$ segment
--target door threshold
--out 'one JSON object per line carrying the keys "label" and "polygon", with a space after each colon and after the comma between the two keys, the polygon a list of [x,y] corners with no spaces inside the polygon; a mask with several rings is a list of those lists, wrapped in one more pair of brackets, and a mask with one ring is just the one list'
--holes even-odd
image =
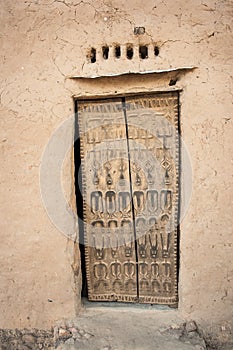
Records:
{"label": "door threshold", "polygon": [[97,301],[89,301],[86,297],[82,297],[82,305],[86,308],[96,308],[100,307],[109,308],[122,308],[126,309],[129,308],[133,309],[154,310],[162,310],[166,311],[177,310],[177,309],[172,308],[167,305],[152,304],[134,303],[121,302]]}

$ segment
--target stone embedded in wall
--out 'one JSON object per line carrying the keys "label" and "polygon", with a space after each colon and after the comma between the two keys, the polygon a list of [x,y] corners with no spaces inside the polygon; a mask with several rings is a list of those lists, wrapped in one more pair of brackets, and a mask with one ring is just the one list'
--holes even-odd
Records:
{"label": "stone embedded in wall", "polygon": [[145,34],[145,27],[134,27],[134,34],[136,35],[140,35]]}

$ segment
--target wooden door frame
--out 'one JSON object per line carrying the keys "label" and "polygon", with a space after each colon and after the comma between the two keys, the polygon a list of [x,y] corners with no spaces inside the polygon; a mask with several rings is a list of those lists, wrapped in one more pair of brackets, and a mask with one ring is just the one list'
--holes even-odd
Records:
{"label": "wooden door frame", "polygon": [[[178,115],[178,119],[180,116],[180,108],[179,97],[179,93],[182,89],[171,89],[173,90],[159,91],[150,91],[142,92],[128,93],[110,94],[106,95],[106,94],[101,95],[87,96],[78,96],[74,98],[75,106],[75,113],[77,110],[77,106],[79,102],[86,101],[91,101],[106,100],[117,98],[137,97],[148,96],[153,96],[161,94],[166,94],[170,92],[175,93],[173,92],[177,92],[178,100],[178,106],[179,110]],[[180,226],[178,226],[177,231],[177,279],[177,283],[178,285],[179,265],[179,242],[180,230]],[[180,183],[180,171],[181,167],[179,167],[179,199],[180,197],[181,188]],[[178,124],[178,131],[180,135],[180,121]],[[180,150],[181,145],[179,143],[179,152],[180,154],[181,152],[181,148]],[[179,153],[179,161],[180,162],[181,162],[181,158]],[[180,199],[179,202],[179,209],[177,210],[180,210]],[[82,229],[81,226],[80,229]]]}

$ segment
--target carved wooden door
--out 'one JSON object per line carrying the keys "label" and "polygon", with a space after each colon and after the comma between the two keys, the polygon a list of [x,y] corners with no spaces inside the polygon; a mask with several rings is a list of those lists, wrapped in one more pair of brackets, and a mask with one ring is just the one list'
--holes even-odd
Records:
{"label": "carved wooden door", "polygon": [[179,198],[179,146],[178,123],[178,92],[151,94],[151,95],[91,101],[78,101],[78,120],[81,144],[81,154],[85,245],[86,270],[89,300],[105,300],[165,304],[177,304],[177,237]]}

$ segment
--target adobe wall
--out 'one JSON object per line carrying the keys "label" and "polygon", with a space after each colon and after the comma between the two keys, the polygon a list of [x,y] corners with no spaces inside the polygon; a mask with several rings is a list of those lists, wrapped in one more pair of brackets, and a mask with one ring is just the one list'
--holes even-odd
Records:
{"label": "adobe wall", "polygon": [[[0,266],[1,272],[0,295],[0,328],[50,328],[57,319],[73,317],[80,308],[81,274],[79,252],[72,239],[77,231],[77,225],[69,207],[57,207],[60,223],[66,232],[61,233],[49,218],[44,207],[39,180],[44,150],[56,129],[74,113],[73,96],[105,95],[121,93],[181,89],[181,129],[184,142],[188,149],[192,165],[192,195],[189,207],[181,223],[179,301],[179,312],[185,317],[194,319],[204,326],[223,325],[232,320],[233,281],[232,254],[231,166],[232,120],[232,15],[233,9],[231,1],[194,1],[189,0],[157,1],[76,1],[71,0],[57,1],[46,0],[14,2],[7,0],[1,2],[1,159],[1,245]],[[62,182],[68,202],[74,209],[73,150],[69,148],[62,172]],[[127,60],[123,46],[128,43],[134,44],[136,53],[139,44],[151,44],[149,59],[141,60],[137,55],[131,60]],[[110,55],[109,60],[104,60],[100,53],[102,45],[122,44],[122,57],[117,59]],[[70,77],[112,75],[120,75],[114,78],[71,79]],[[92,64],[88,56],[91,47],[97,48],[97,62]],[[134,35],[134,26],[145,26],[146,34]],[[157,71],[147,75],[121,75],[126,72]],[[72,140],[72,128],[60,137]],[[196,67],[190,70],[183,69],[168,73],[160,72],[185,67]],[[153,45],[159,46],[159,56],[153,56]],[[185,168],[183,178],[183,194],[185,185]],[[177,80],[175,85],[168,85],[171,80]]]}

